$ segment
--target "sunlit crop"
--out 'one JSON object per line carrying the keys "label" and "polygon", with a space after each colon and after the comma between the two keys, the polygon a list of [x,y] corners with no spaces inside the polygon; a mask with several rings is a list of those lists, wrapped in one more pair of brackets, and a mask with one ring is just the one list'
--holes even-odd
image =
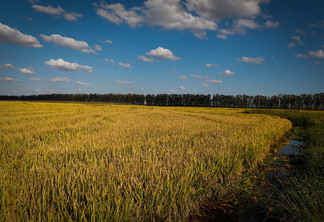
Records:
{"label": "sunlit crop", "polygon": [[194,108],[158,107],[104,104],[13,102],[0,102],[0,221],[161,221],[181,221],[197,213],[201,203],[211,199],[216,200],[229,194],[244,172],[255,167],[267,155],[270,146],[291,128],[290,121],[279,118],[255,114],[242,114],[241,110],[214,108]]}

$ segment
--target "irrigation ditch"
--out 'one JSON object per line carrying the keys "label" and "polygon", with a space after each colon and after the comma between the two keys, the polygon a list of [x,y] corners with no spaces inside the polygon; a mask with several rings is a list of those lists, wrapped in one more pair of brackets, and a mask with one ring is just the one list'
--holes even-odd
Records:
{"label": "irrigation ditch", "polygon": [[272,147],[269,157],[264,162],[257,170],[245,176],[238,193],[234,199],[217,201],[204,204],[201,208],[200,216],[195,218],[196,221],[237,221],[241,222],[250,221],[324,221],[324,166],[323,162],[324,156],[324,112],[317,112],[277,110],[250,110],[244,112],[251,115],[256,113],[277,116],[288,119],[292,122],[293,126],[291,130],[282,141]]}

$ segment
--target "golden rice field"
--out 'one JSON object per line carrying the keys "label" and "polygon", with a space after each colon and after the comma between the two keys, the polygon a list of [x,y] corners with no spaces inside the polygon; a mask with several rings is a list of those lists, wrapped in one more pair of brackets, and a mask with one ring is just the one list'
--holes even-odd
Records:
{"label": "golden rice field", "polygon": [[184,221],[197,213],[200,205],[205,201],[224,198],[232,191],[244,172],[256,166],[267,154],[270,146],[291,128],[291,124],[288,120],[257,114],[241,114],[242,110],[219,108],[158,107],[89,103],[4,102],[0,102],[0,221]]}

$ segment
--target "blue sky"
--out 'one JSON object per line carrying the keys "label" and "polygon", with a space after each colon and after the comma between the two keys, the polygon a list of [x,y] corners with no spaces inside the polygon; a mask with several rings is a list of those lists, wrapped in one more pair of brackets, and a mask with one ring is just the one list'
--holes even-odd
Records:
{"label": "blue sky", "polygon": [[0,2],[0,95],[23,95],[57,93],[174,93],[231,94],[265,95],[315,93],[324,92],[324,1],[320,0],[299,1],[285,0],[150,0],[143,1],[137,0],[102,1],[88,0],[78,1],[72,0],[13,0]]}

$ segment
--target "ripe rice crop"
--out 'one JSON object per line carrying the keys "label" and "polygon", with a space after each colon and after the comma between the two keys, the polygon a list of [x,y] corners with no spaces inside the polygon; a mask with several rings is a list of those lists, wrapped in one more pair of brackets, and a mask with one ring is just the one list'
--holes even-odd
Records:
{"label": "ripe rice crop", "polygon": [[257,114],[242,114],[240,110],[216,108],[158,107],[89,103],[0,102],[0,221],[162,221],[182,221],[198,212],[199,206],[203,201],[220,199],[229,194],[240,180],[243,173],[254,168],[262,161],[269,151],[270,147],[292,127],[288,120]]}

